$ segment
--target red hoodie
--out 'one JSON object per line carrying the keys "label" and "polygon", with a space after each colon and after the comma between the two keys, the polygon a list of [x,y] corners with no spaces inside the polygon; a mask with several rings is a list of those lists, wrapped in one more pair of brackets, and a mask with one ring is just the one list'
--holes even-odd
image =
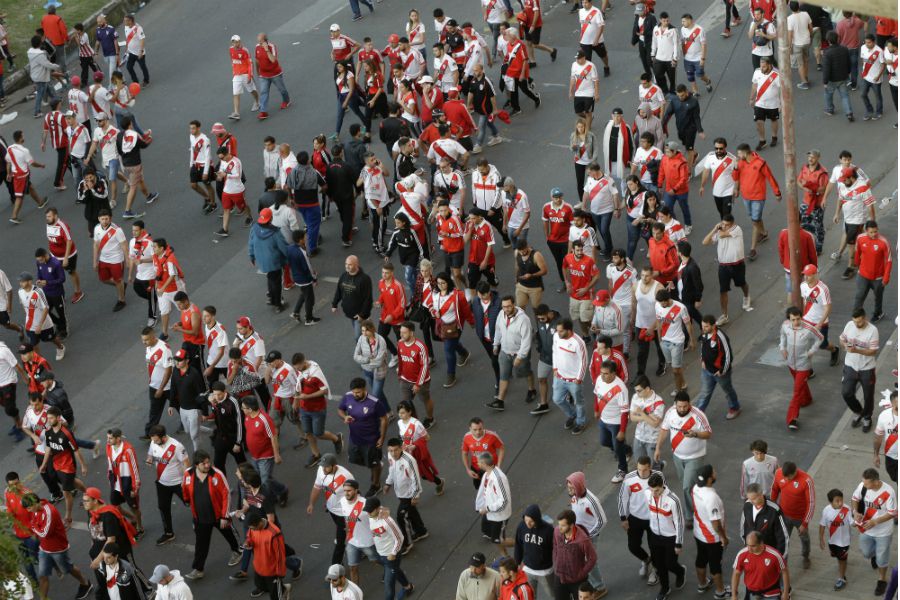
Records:
{"label": "red hoodie", "polygon": [[[798,267],[801,271],[807,265],[811,264],[817,266],[818,257],[816,252],[815,241],[811,233],[804,229],[800,229],[800,233],[798,243],[799,248],[798,263]],[[779,257],[786,273],[790,273],[790,255],[788,247],[788,230],[785,228],[779,233],[778,246]]]}
{"label": "red hoodie", "polygon": [[585,530],[580,526],[574,524],[571,539],[567,539],[560,531],[558,527],[554,529],[553,552],[553,564],[558,580],[565,585],[584,581],[595,564],[597,559],[596,552]]}
{"label": "red hoodie", "polygon": [[685,158],[683,154],[679,152],[672,156],[664,156],[660,162],[658,177],[658,186],[663,192],[681,195],[689,193],[689,169]]}
{"label": "red hoodie", "polygon": [[389,284],[383,279],[379,281],[379,296],[377,301],[382,307],[380,319],[383,323],[388,316],[392,317],[390,324],[393,326],[398,326],[404,321],[404,312],[406,304],[405,288],[394,278]]}
{"label": "red hoodie", "polygon": [[651,268],[660,274],[655,278],[664,285],[675,279],[680,262],[675,244],[669,239],[667,235],[663,234],[662,240],[658,241],[653,237],[648,240],[649,250],[648,256]]}
{"label": "red hoodie", "polygon": [[739,159],[732,173],[733,180],[738,183],[741,197],[749,201],[766,201],[766,182],[768,181],[775,195],[781,197],[781,191],[768,165],[756,152],[752,152],[747,160]]}
{"label": "red hoodie", "polygon": [[519,569],[514,579],[504,581],[501,587],[500,594],[500,600],[534,600],[535,596],[534,590],[528,581],[528,577],[523,569]]}

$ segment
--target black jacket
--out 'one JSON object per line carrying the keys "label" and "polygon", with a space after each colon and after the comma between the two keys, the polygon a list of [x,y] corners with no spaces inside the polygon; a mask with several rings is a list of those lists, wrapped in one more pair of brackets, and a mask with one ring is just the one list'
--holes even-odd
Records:
{"label": "black jacket", "polygon": [[681,101],[675,93],[671,93],[666,98],[667,102],[666,109],[662,121],[663,129],[667,132],[667,123],[674,114],[676,127],[678,132],[703,132],[698,100],[693,94],[689,94],[686,100]]}
{"label": "black jacket", "polygon": [[284,204],[287,200],[287,193],[283,190],[267,190],[262,194],[258,200],[258,213],[262,211],[265,208],[271,208],[278,204]]}
{"label": "black jacket", "polygon": [[73,428],[75,419],[73,409],[69,400],[68,395],[61,382],[55,380],[53,388],[45,392],[44,397],[46,403],[59,409],[66,421],[70,430]]}
{"label": "black jacket", "polygon": [[536,523],[534,528],[528,528],[523,519],[517,527],[515,538],[514,557],[517,564],[523,564],[533,570],[543,570],[552,568],[554,530],[553,526],[544,521],[538,505],[532,504],[526,508],[524,514],[532,519]]}
{"label": "black jacket", "polygon": [[[116,584],[118,593],[121,600],[144,600],[145,596],[133,565],[120,557],[118,562],[118,566],[116,578]],[[95,572],[98,584],[96,588],[96,598],[99,600],[108,600],[109,596],[107,590],[107,571],[108,567],[102,560],[100,565]]]}
{"label": "black jacket", "polygon": [[705,333],[701,335],[700,345],[701,361],[704,368],[711,374],[719,373],[726,375],[731,372],[733,359],[732,348],[728,336],[719,327],[714,327],[713,331],[708,334]]}
{"label": "black jacket", "polygon": [[241,445],[244,439],[243,422],[243,417],[238,400],[233,396],[229,394],[224,401],[211,407],[211,411],[215,424],[215,430],[212,437],[214,446],[228,446]]}
{"label": "black jacket", "polygon": [[631,44],[635,45],[641,42],[649,49],[652,45],[652,37],[654,28],[657,24],[656,16],[652,13],[648,13],[647,17],[645,18],[643,36],[639,32],[639,24],[638,26],[639,15],[635,15],[633,24]]}
{"label": "black jacket", "polygon": [[364,155],[368,150],[368,145],[364,140],[355,138],[350,140],[346,146],[344,155],[345,163],[351,168],[354,182],[356,181],[365,164]]}
{"label": "black jacket", "polygon": [[352,202],[356,194],[356,180],[358,177],[358,171],[354,174],[354,168],[346,162],[339,159],[335,159],[327,167],[325,175],[325,181],[327,188],[328,197],[335,202],[339,203],[344,202]]}
{"label": "black jacket", "polygon": [[491,81],[485,76],[479,80],[474,78],[469,85],[469,92],[472,96],[472,100],[473,112],[480,115],[489,115],[493,113],[495,92]]}
{"label": "black jacket", "polygon": [[387,118],[382,120],[379,126],[379,138],[384,144],[390,154],[394,143],[404,136],[410,136],[409,128],[405,120],[401,118],[393,116]]}
{"label": "black jacket", "polygon": [[750,501],[746,501],[742,508],[740,527],[741,537],[743,541],[749,532],[756,531],[762,535],[762,541],[766,544],[773,547],[787,559],[789,536],[782,512],[777,504],[767,499],[766,504],[753,520],[753,505]]}
{"label": "black jacket", "polygon": [[[479,340],[484,340],[484,312],[482,305],[481,298],[476,295],[470,302],[471,311],[474,318],[474,329]],[[497,291],[491,291],[491,301],[488,307],[488,322],[490,338],[493,342],[495,338],[495,331],[497,318],[501,311],[501,302]]]}
{"label": "black jacket", "polygon": [[822,66],[822,72],[823,84],[844,82],[849,79],[851,70],[850,61],[850,51],[847,47],[837,44],[826,49],[823,55]]}
{"label": "black jacket", "polygon": [[141,165],[141,150],[146,148],[150,145],[145,141],[143,137],[138,137],[136,144],[130,152],[124,152],[122,145],[125,131],[120,131],[116,138],[116,144],[118,153],[120,157],[122,166],[125,167]]}
{"label": "black jacket", "polygon": [[391,256],[396,249],[402,265],[417,267],[423,254],[423,249],[416,233],[412,231],[408,226],[401,229],[395,229],[390,238],[386,252],[387,257]]}
{"label": "black jacket", "polygon": [[361,317],[367,319],[371,314],[373,302],[373,290],[371,278],[360,269],[355,275],[351,275],[345,271],[339,278],[331,306],[336,309],[340,305],[345,315],[349,318]]}
{"label": "black jacket", "polygon": [[395,182],[399,181],[415,172],[417,168],[415,164],[415,159],[410,155],[400,152],[394,162],[394,178]]}
{"label": "black jacket", "polygon": [[173,368],[171,379],[170,402],[172,408],[177,409],[183,408],[187,410],[192,409],[200,409],[205,402],[205,396],[201,397],[206,391],[206,385],[202,375],[195,367],[189,366],[186,372],[182,374],[178,367]]}
{"label": "black jacket", "polygon": [[692,257],[681,271],[679,276],[682,284],[682,291],[680,301],[686,305],[691,304],[702,299],[703,287],[701,269],[695,260]]}
{"label": "black jacket", "polygon": [[561,317],[559,313],[555,311],[551,311],[554,316],[545,324],[538,322],[535,326],[535,337],[540,361],[552,366],[552,359],[553,337],[556,330],[556,326]]}

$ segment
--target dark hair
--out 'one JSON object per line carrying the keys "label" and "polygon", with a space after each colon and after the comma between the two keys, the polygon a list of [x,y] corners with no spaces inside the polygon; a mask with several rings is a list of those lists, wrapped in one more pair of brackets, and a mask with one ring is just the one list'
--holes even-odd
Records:
{"label": "dark hair", "polygon": [[574,525],[576,522],[576,516],[574,512],[570,509],[566,509],[557,514],[557,521],[566,521],[570,525]]}
{"label": "dark hair", "polygon": [[573,322],[571,318],[566,317],[561,319],[557,323],[557,327],[561,326],[565,330],[572,331],[574,326]]}
{"label": "dark hair", "polygon": [[63,415],[62,414],[59,408],[55,406],[49,406],[47,409],[47,414],[59,417]]}
{"label": "dark hair", "polygon": [[647,483],[648,487],[654,488],[664,486],[665,482],[663,476],[659,473],[652,473],[648,479]]}
{"label": "dark hair", "polygon": [[174,296],[173,298],[175,302],[188,301],[189,297],[186,292],[182,291],[178,291]]}
{"label": "dark hair", "polygon": [[535,315],[538,316],[549,314],[551,310],[547,304],[540,303],[535,309]]}
{"label": "dark hair", "polygon": [[254,411],[259,410],[260,405],[256,397],[248,396],[241,399],[241,404],[249,409],[249,410]]}
{"label": "dark hair", "polygon": [[616,364],[610,360],[606,360],[601,363],[601,370],[606,370],[615,374],[616,372]]}
{"label": "dark hair", "polygon": [[648,81],[652,82],[653,78],[653,76],[649,73],[645,73],[641,74],[640,79],[642,81]]}
{"label": "dark hair", "polygon": [[671,299],[671,295],[670,291],[664,288],[660,288],[656,293],[655,299],[659,302],[666,302]]}
{"label": "dark hair", "polygon": [[867,41],[874,41],[876,40],[876,36],[874,34],[868,33],[870,34],[866,34],[864,38]]}
{"label": "dark hair", "polygon": [[518,568],[516,561],[511,557],[508,556],[500,560],[499,567],[507,571],[512,572],[516,572]]}
{"label": "dark hair", "polygon": [[403,442],[400,438],[396,437],[393,437],[389,439],[387,443],[388,447],[393,447],[402,446]]}
{"label": "dark hair", "polygon": [[637,464],[642,465],[650,465],[652,461],[651,460],[649,456],[645,455],[641,455],[637,460]]}
{"label": "dark hair", "polygon": [[833,30],[827,32],[826,37],[826,42],[830,45],[838,45],[838,34]]}
{"label": "dark hair", "polygon": [[764,453],[767,453],[768,449],[768,443],[764,440],[759,439],[752,442],[751,441],[750,448],[751,451],[756,451]]}
{"label": "dark hair", "polygon": [[684,390],[678,390],[674,397],[674,402],[690,402],[691,400],[689,394]]}
{"label": "dark hair", "polygon": [[872,481],[876,481],[880,480],[880,474],[876,469],[872,468],[868,468],[863,471],[862,475],[863,479]]}
{"label": "dark hair", "polygon": [[276,184],[276,179],[273,177],[266,177],[264,180],[264,185],[266,190],[273,188]]}
{"label": "dark hair", "polygon": [[793,476],[797,471],[797,464],[791,461],[786,461],[782,467],[782,474],[788,477]]}
{"label": "dark hair", "polygon": [[160,424],[157,424],[150,427],[147,434],[151,437],[165,437],[167,433],[164,425]]}
{"label": "dark hair", "polygon": [[469,425],[476,424],[483,424],[483,420],[479,417],[472,417],[469,421]]}
{"label": "dark hair", "polygon": [[707,314],[702,317],[701,321],[709,325],[715,325],[716,321],[716,317],[711,314]]}
{"label": "dark hair", "polygon": [[103,547],[102,551],[106,554],[113,555],[118,557],[121,551],[119,545],[115,542],[107,542]]}
{"label": "dark hair", "polygon": [[654,144],[656,140],[655,135],[651,132],[647,131],[647,132],[642,133],[640,137],[640,140],[645,141],[652,145]]}
{"label": "dark hair", "polygon": [[152,242],[162,248],[168,248],[168,244],[166,239],[162,237],[158,237]]}
{"label": "dark hair", "polygon": [[196,465],[207,460],[210,460],[210,456],[209,453],[202,449],[199,449],[194,452],[193,457],[193,464]]}
{"label": "dark hair", "polygon": [[875,229],[879,228],[878,227],[878,223],[874,220],[868,220],[865,222],[864,229],[876,228]]}
{"label": "dark hair", "polygon": [[309,155],[307,151],[302,151],[296,154],[296,156],[299,164],[304,165],[309,164]]}
{"label": "dark hair", "polygon": [[791,306],[786,309],[786,318],[788,319],[792,316],[802,316],[802,313],[798,307],[794,306]]}
{"label": "dark hair", "polygon": [[50,253],[44,248],[37,248],[35,251],[35,257],[37,258],[46,256]]}
{"label": "dark hair", "polygon": [[714,469],[712,465],[708,464],[702,466],[697,473],[696,480],[696,484],[700,487],[708,487],[713,476]]}
{"label": "dark hair", "polygon": [[360,377],[356,377],[351,380],[349,385],[349,389],[353,390],[360,389],[366,389],[367,383],[365,379]]}
{"label": "dark hair", "polygon": [[866,313],[865,309],[861,308],[857,308],[856,310],[855,308],[852,314],[852,318],[856,319],[854,318],[866,317]]}
{"label": "dark hair", "polygon": [[216,391],[223,391],[221,392],[227,391],[227,386],[224,382],[220,381],[214,381],[210,386],[211,390]]}
{"label": "dark hair", "polygon": [[35,35],[31,37],[30,43],[32,48],[39,48],[41,44],[42,40],[40,36]]}
{"label": "dark hair", "polygon": [[644,374],[637,374],[633,381],[633,386],[640,386],[643,388],[650,388],[651,384],[649,378]]}
{"label": "dark hair", "polygon": [[690,257],[692,252],[692,247],[689,241],[682,239],[677,244],[677,249],[679,253],[686,257]]}
{"label": "dark hair", "polygon": [[839,489],[835,488],[830,490],[827,494],[827,498],[830,503],[836,498],[844,498],[843,492]]}
{"label": "dark hair", "polygon": [[688,87],[684,84],[678,84],[675,89],[676,93],[687,92],[688,92]]}
{"label": "dark hair", "polygon": [[360,124],[358,123],[352,123],[349,128],[349,132],[352,137],[354,137],[360,132],[362,128]]}
{"label": "dark hair", "polygon": [[792,12],[798,12],[800,9],[799,1],[798,3],[796,0],[792,0],[792,1],[788,3],[790,8]]}
{"label": "dark hair", "polygon": [[440,280],[444,281],[447,285],[448,291],[453,291],[455,288],[455,284],[451,275],[445,271],[439,273],[435,276],[436,280]]}
{"label": "dark hair", "polygon": [[579,592],[592,593],[596,591],[592,585],[588,581],[584,581],[579,585],[578,590]]}

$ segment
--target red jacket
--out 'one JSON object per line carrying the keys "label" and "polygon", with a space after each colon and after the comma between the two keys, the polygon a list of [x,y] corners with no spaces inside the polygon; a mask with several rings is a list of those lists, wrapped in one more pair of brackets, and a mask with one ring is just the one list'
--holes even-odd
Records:
{"label": "red jacket", "polygon": [[55,46],[61,46],[67,43],[68,37],[68,30],[64,21],[59,15],[53,14],[45,14],[41,20],[41,27],[43,28],[46,38]]}
{"label": "red jacket", "polygon": [[772,501],[778,503],[785,517],[795,520],[802,521],[803,525],[808,526],[813,518],[815,506],[815,486],[811,477],[806,473],[798,469],[793,479],[789,480],[784,476],[780,467],[775,473],[774,483],[771,492]]}
{"label": "red jacket", "polygon": [[510,581],[504,581],[501,587],[500,594],[500,600],[534,600],[535,594],[533,589],[528,580],[527,574],[521,569],[519,569],[514,580]]}
{"label": "red jacket", "polygon": [[24,495],[32,491],[23,487],[20,494],[13,493],[8,488],[4,494],[4,499],[5,509],[11,519],[14,532],[17,538],[22,539],[31,537],[31,533],[30,526],[32,519],[31,513],[21,505],[21,500]]}
{"label": "red jacket", "polygon": [[[818,257],[816,252],[815,241],[811,233],[804,229],[800,229],[800,233],[798,242],[799,248],[798,267],[801,271],[807,265],[811,264],[817,266],[817,261]],[[778,246],[779,257],[785,271],[790,273],[790,255],[788,249],[788,230],[784,229],[779,233]]]}
{"label": "red jacket", "polygon": [[574,525],[574,537],[567,541],[558,528],[554,528],[552,559],[555,572],[560,583],[566,584],[577,583],[585,580],[596,562],[597,556],[592,543],[585,530],[580,525]]}
{"label": "red jacket", "polygon": [[898,23],[896,19],[890,19],[886,17],[875,17],[876,29],[876,34],[882,36],[897,36],[898,32]]}
{"label": "red jacket", "polygon": [[274,523],[268,523],[264,529],[258,530],[252,528],[248,529],[244,548],[253,549],[253,568],[256,573],[264,577],[284,577],[286,573],[286,554],[284,538],[280,529]]}
{"label": "red jacket", "polygon": [[60,514],[54,505],[45,500],[41,500],[38,510],[31,513],[31,521],[30,526],[32,531],[39,539],[39,546],[42,551],[50,553],[63,552],[69,548],[69,543],[67,538],[66,527]]}
{"label": "red jacket", "polygon": [[689,168],[683,154],[679,152],[672,157],[664,156],[660,162],[658,177],[658,186],[662,191],[677,194],[687,194],[689,191]]}
{"label": "red jacket", "polygon": [[[466,106],[461,100],[452,99],[443,102],[442,109],[448,122],[451,123],[451,134],[455,135],[459,138],[471,136],[475,132],[476,127],[471,115]],[[455,134],[452,130],[452,124],[459,128],[459,132]]]}
{"label": "red jacket", "polygon": [[664,234],[659,242],[653,236],[648,240],[649,250],[648,256],[651,268],[660,274],[655,278],[664,285],[674,280],[676,276],[680,262],[675,244]]}
{"label": "red jacket", "polygon": [[816,169],[810,169],[808,165],[804,165],[798,177],[798,183],[804,191],[803,203],[807,205],[807,210],[810,214],[814,208],[823,207],[824,191],[828,182],[828,173],[821,164],[818,164]]}
{"label": "red jacket", "polygon": [[379,294],[377,301],[382,307],[380,319],[383,323],[388,316],[392,317],[390,324],[393,326],[398,326],[404,321],[404,312],[406,304],[405,287],[394,278],[390,284],[386,283],[383,279],[378,282]]}
{"label": "red jacket", "polygon": [[750,155],[749,160],[738,160],[732,174],[734,180],[738,183],[742,198],[749,201],[766,201],[766,181],[768,181],[775,195],[781,196],[780,189],[768,165],[757,153],[753,151]]}
{"label": "red jacket", "polygon": [[[230,491],[226,476],[218,469],[213,466],[202,484],[209,486],[209,493],[216,519],[226,519],[229,511],[229,505]],[[192,514],[195,520],[198,516],[194,502],[194,488],[198,481],[195,474],[196,467],[192,467],[183,474],[182,489],[184,500],[190,504]]]}
{"label": "red jacket", "polygon": [[864,234],[857,237],[854,259],[857,266],[859,275],[866,279],[872,280],[880,278],[885,286],[889,284],[892,264],[891,244],[880,234],[873,238]]}

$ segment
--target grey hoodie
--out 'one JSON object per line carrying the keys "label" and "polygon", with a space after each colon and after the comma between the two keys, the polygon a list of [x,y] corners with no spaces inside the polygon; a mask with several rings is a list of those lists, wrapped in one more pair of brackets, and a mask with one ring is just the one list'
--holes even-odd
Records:
{"label": "grey hoodie", "polygon": [[170,573],[174,578],[166,585],[158,585],[155,600],[193,600],[193,596],[191,591],[178,570],[171,570]]}
{"label": "grey hoodie", "polygon": [[45,51],[40,48],[29,48],[27,54],[29,65],[29,73],[33,82],[38,83],[46,83],[50,81],[51,77],[51,71],[60,71],[59,64],[51,63]]}
{"label": "grey hoodie", "polygon": [[530,319],[522,308],[516,307],[516,314],[510,319],[503,311],[497,316],[493,346],[496,350],[498,347],[503,354],[514,355],[525,360],[529,355],[532,346],[533,330]]}

